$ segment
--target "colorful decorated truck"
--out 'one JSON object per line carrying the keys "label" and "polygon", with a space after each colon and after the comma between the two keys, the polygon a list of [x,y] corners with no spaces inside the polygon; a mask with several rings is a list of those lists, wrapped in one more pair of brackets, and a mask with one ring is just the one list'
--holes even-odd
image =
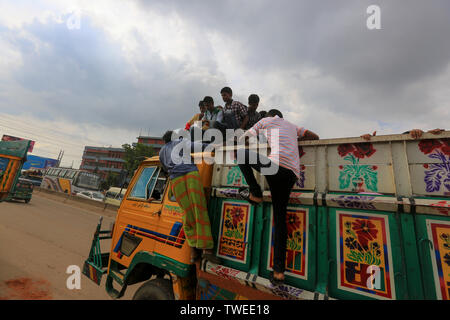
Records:
{"label": "colorful decorated truck", "polygon": [[17,182],[20,175],[23,164],[25,162],[30,142],[29,140],[21,140],[19,141],[0,141],[0,202],[10,199],[14,191]]}
{"label": "colorful decorated truck", "polygon": [[[215,163],[211,164],[211,154],[193,154],[204,158],[198,167],[208,200],[208,209],[216,246],[215,251],[222,264],[214,264],[206,260],[191,265],[189,248],[185,239],[181,217],[183,213],[171,193],[170,183],[159,167],[158,156],[143,161],[132,180],[119,209],[113,230],[101,231],[101,222],[97,227],[89,257],[85,263],[83,273],[100,285],[102,274],[106,274],[106,289],[113,298],[122,297],[128,285],[144,282],[135,294],[134,299],[416,299],[449,300],[450,293],[450,131],[439,135],[426,134],[419,140],[413,140],[407,135],[376,136],[367,142],[360,138],[346,138],[299,142],[301,176],[291,194],[286,221],[288,231],[285,281],[284,285],[274,286],[269,281],[273,255],[272,238],[273,222],[270,192],[263,176],[256,176],[264,190],[264,202],[256,206],[238,198],[238,188],[247,185],[238,166],[232,161],[216,161],[220,159],[233,159],[234,148],[224,147],[215,151]],[[111,239],[111,250],[103,254],[100,250],[101,239]]]}

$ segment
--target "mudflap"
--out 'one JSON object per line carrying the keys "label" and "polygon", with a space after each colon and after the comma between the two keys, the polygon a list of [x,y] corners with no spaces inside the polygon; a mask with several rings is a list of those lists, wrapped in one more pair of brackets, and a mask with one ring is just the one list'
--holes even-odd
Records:
{"label": "mudflap", "polygon": [[106,268],[102,269],[101,269],[88,260],[85,260],[83,268],[82,273],[95,283],[100,286],[103,274],[106,273]]}
{"label": "mudflap", "polygon": [[105,253],[101,253],[100,241],[104,239],[111,239],[113,230],[101,230],[101,226],[103,217],[101,216],[95,232],[90,250],[88,259],[84,263],[82,273],[95,283],[98,285],[100,285],[102,277],[107,271],[108,262],[109,258],[109,252]]}

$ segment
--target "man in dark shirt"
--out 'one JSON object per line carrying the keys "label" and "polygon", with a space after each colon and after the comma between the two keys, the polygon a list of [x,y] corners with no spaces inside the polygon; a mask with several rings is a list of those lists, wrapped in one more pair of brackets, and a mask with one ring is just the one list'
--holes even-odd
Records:
{"label": "man in dark shirt", "polygon": [[243,123],[243,128],[246,130],[250,129],[255,124],[262,118],[261,115],[255,110],[258,108],[259,102],[259,96],[255,94],[251,94],[248,98],[248,112],[246,117],[244,118]]}

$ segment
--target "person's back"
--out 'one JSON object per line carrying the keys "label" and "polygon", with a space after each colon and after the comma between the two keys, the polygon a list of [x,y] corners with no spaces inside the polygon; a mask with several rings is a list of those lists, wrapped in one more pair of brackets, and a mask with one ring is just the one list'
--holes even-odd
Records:
{"label": "person's back", "polygon": [[298,147],[298,137],[303,135],[306,130],[302,127],[299,127],[284,119],[277,116],[264,118],[262,119],[251,128],[249,130],[250,133],[254,135],[263,134],[266,138],[271,149],[269,159],[281,166],[291,170],[299,177],[299,169],[300,165]]}
{"label": "person's back", "polygon": [[[180,139],[168,142],[162,147],[159,153],[160,162],[163,167],[169,174],[171,179],[181,176],[189,172],[198,171],[197,167],[191,160],[190,154],[188,157],[184,157],[183,150],[191,150],[191,142],[184,139]],[[173,153],[174,148],[180,144],[180,151],[177,155]]]}

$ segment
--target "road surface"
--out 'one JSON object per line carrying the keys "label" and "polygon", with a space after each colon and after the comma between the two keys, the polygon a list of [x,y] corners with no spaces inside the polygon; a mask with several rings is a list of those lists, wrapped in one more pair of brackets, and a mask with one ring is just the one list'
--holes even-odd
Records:
{"label": "road surface", "polygon": [[[19,299],[96,300],[111,299],[105,289],[106,276],[104,276],[100,287],[81,274],[81,289],[68,289],[66,283],[71,274],[66,273],[67,268],[72,265],[77,265],[82,271],[83,263],[89,252],[93,235],[100,216],[104,216],[103,227],[107,229],[114,220],[116,213],[94,209],[89,209],[89,206],[78,207],[77,204],[67,204],[57,197],[38,192],[34,192],[32,200],[27,204],[22,201],[0,203],[0,300],[11,299]],[[140,284],[128,287],[123,299],[131,299]],[[110,240],[103,240],[107,242],[101,249],[110,250]]]}

